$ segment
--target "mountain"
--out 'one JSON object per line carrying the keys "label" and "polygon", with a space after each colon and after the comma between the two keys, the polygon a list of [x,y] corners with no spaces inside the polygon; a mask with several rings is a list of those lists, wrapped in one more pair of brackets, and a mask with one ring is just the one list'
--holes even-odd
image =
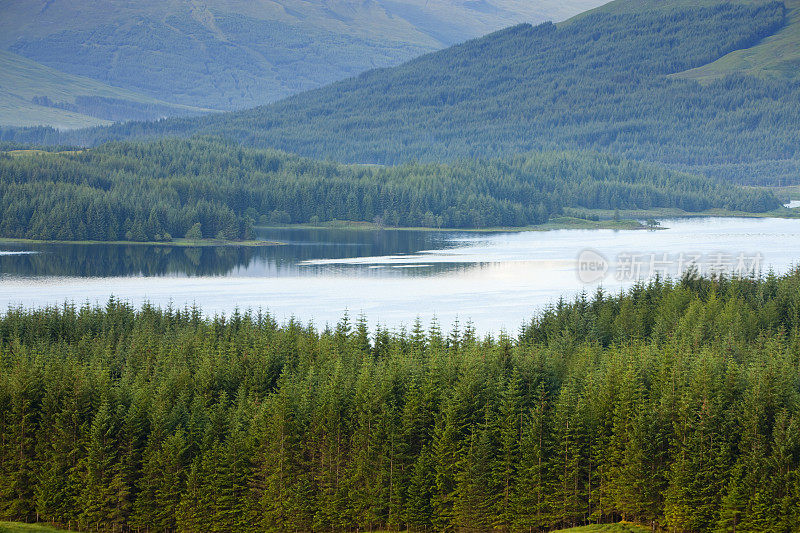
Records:
{"label": "mountain", "polygon": [[681,73],[675,76],[707,82],[713,81],[734,73],[744,73],[757,76],[781,79],[800,79],[800,11],[800,0],[787,0],[785,4],[788,10],[787,15],[787,23],[777,32],[752,47],[732,52],[709,64]]}
{"label": "mountain", "polygon": [[379,69],[269,105],[250,110],[185,119],[118,125],[63,137],[46,130],[3,133],[3,139],[94,144],[113,139],[167,135],[216,134],[253,146],[276,148],[306,156],[335,159],[343,162],[391,164],[410,160],[437,161],[512,154],[533,150],[573,149],[609,152],[751,184],[796,183],[800,177],[800,85],[793,77],[753,76],[751,71],[730,69],[724,76],[698,83],[689,74],[734,54],[763,49],[782,36],[796,34],[795,8],[776,1],[734,2],[673,2],[620,0],[561,24],[519,25],[421,57],[395,68]]}
{"label": "mountain", "polygon": [[602,3],[602,0],[543,0],[535,2],[520,0],[211,0],[125,1],[85,2],[78,0],[0,0],[0,47],[63,72],[86,77],[172,103],[225,110],[253,107],[354,75],[370,68],[396,65],[418,55],[522,21],[560,20]]}
{"label": "mountain", "polygon": [[113,121],[131,119],[145,120],[175,115],[197,114],[205,110],[193,107],[171,104],[124,89],[110,86],[88,78],[63,73],[12,53],[0,50],[0,124],[19,126],[49,125],[62,129],[78,128],[109,124]]}

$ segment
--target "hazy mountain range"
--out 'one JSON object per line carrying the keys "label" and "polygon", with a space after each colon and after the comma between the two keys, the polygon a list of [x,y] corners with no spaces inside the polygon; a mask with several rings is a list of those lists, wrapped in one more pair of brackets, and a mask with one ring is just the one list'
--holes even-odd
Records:
{"label": "hazy mountain range", "polygon": [[470,0],[350,1],[259,0],[153,1],[4,0],[0,2],[0,47],[6,51],[0,55],[0,125],[48,124],[63,128],[106,124],[110,121],[178,115],[201,108],[225,110],[253,107],[379,67],[395,65],[419,55],[517,23],[561,20],[600,4],[604,0]]}
{"label": "hazy mountain range", "polygon": [[442,161],[518,154],[528,151],[573,149],[614,153],[630,159],[651,161],[749,184],[780,184],[795,181],[800,171],[800,85],[791,66],[800,51],[798,13],[800,2],[749,1],[735,2],[668,2],[620,0],[559,24],[517,25],[413,60],[397,67],[375,70],[265,106],[247,110],[148,123],[126,123],[62,136],[46,130],[7,133],[7,140],[94,145],[108,140],[196,134],[221,136],[249,146],[276,148],[310,157],[357,163],[395,164],[411,160]]}

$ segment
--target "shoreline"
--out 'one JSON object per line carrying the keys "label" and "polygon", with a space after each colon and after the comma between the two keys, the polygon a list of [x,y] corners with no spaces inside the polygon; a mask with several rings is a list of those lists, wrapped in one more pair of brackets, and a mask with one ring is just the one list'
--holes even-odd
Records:
{"label": "shoreline", "polygon": [[389,226],[366,222],[339,221],[326,223],[314,224],[255,225],[256,228],[265,229],[300,229],[364,231],[413,231],[475,233],[505,233],[516,232],[549,231],[565,229],[607,229],[630,230],[653,230],[664,229],[659,226],[649,226],[633,219],[609,220],[594,221],[575,217],[559,217],[543,224],[530,226],[508,227],[462,228],[439,227]]}
{"label": "shoreline", "polygon": [[280,246],[285,244],[277,241],[257,240],[237,241],[210,239],[195,240],[177,239],[170,241],[107,241],[85,240],[45,240],[18,238],[12,238],[0,237],[0,244],[54,244],[107,245],[142,246],[185,247],[247,247]]}
{"label": "shoreline", "polygon": [[641,221],[649,219],[660,220],[666,219],[717,218],[757,218],[800,219],[800,209],[792,209],[784,208],[770,212],[752,213],[719,209],[713,209],[700,212],[687,212],[670,208],[665,209],[620,211],[621,219],[613,220],[613,211],[599,210],[585,210],[586,215],[598,215],[601,219],[595,220],[574,216],[559,216],[546,223],[538,225],[503,227],[468,228],[397,226],[380,225],[369,222],[345,221],[333,221],[316,224],[301,223],[293,224],[261,224],[254,227],[264,229],[301,229],[375,231],[381,230],[392,231],[430,231],[443,232],[486,233],[544,231],[550,231],[566,229],[604,229],[627,230],[660,230],[668,228],[659,225],[651,226]]}
{"label": "shoreline", "polygon": [[[584,211],[588,215],[594,215],[601,218],[597,220],[573,216],[561,216],[539,225],[511,227],[462,228],[413,227],[380,225],[369,222],[347,221],[335,221],[313,224],[256,225],[256,228],[273,230],[279,229],[334,230],[357,231],[418,231],[464,233],[510,233],[552,231],[570,229],[583,230],[657,231],[668,228],[660,225],[652,226],[641,221],[645,219],[652,219],[733,218],[759,218],[800,219],[800,209],[783,208],[772,212],[752,213],[714,209],[701,212],[686,212],[675,209],[633,210],[620,212],[625,218],[615,220],[607,215],[611,212],[604,210]],[[241,241],[210,239],[195,240],[177,239],[170,241],[138,241],[52,240],[0,237],[0,244],[63,244],[185,247],[249,247],[280,246],[286,244],[280,241],[262,240],[252,240]]]}

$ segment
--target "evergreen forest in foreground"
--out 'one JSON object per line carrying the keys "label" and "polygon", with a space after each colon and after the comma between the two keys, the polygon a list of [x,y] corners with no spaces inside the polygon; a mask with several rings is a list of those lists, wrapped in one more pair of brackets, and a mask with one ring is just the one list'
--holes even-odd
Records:
{"label": "evergreen forest in foreground", "polygon": [[571,208],[614,210],[625,209],[677,208],[691,213],[715,208],[761,213],[781,206],[773,194],[763,190],[733,186],[720,181],[606,155],[563,152],[535,153],[500,159],[473,160],[444,164],[408,164],[392,167],[339,164],[309,160],[277,151],[248,149],[215,138],[195,138],[187,140],[171,139],[148,142],[110,143],[90,150],[20,155],[0,154],[0,237],[47,240],[168,241],[174,238],[250,239],[253,224],[317,223],[335,220],[375,222],[386,226],[465,228],[516,227],[541,224]]}
{"label": "evergreen forest in foreground", "polygon": [[280,326],[266,313],[254,311],[205,319],[199,309],[139,308],[112,299],[105,307],[12,309],[0,318],[0,520],[48,522],[85,530],[169,532],[332,531],[385,529],[543,531],[561,527],[623,520],[683,532],[794,532],[800,523],[800,270],[761,278],[654,280],[619,295],[597,294],[555,304],[523,326],[517,336],[477,337],[471,325],[446,331],[416,323],[409,330],[368,332],[364,320],[344,319],[323,329],[291,321]]}

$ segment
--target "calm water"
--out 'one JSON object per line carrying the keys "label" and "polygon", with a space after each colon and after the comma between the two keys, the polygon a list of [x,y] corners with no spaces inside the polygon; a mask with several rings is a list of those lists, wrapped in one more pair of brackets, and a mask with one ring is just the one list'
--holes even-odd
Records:
{"label": "calm water", "polygon": [[514,331],[538,310],[564,296],[573,297],[583,291],[592,293],[600,286],[612,292],[655,274],[675,276],[695,263],[701,271],[747,272],[772,268],[781,273],[800,261],[800,220],[711,218],[662,221],[663,231],[566,230],[546,232],[502,233],[312,230],[262,230],[260,238],[287,243],[282,246],[252,248],[236,247],[199,248],[101,245],[0,245],[0,308],[19,305],[34,306],[72,302],[104,303],[111,294],[130,301],[182,306],[197,303],[209,314],[230,312],[234,309],[267,309],[282,321],[292,316],[321,325],[336,322],[347,309],[352,316],[364,312],[372,322],[394,327],[412,323],[417,315],[428,323],[435,315],[443,325],[472,320],[479,331]]}

